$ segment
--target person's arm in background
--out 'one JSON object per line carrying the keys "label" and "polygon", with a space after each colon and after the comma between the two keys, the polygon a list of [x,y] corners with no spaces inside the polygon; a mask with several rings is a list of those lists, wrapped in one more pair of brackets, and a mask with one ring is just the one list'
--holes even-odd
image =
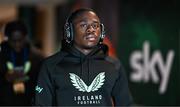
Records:
{"label": "person's arm in background", "polygon": [[52,101],[56,101],[53,99],[55,98],[54,95],[55,97],[53,86],[52,79],[49,71],[47,65],[46,67],[46,63],[43,63],[40,71],[38,77],[37,84],[35,88],[35,96],[33,100],[34,100],[33,103],[33,105],[38,106],[50,106],[54,105],[54,102]]}
{"label": "person's arm in background", "polygon": [[126,76],[125,71],[122,65],[120,65],[119,68],[119,75],[118,79],[117,79],[115,84],[113,88],[112,94],[112,98],[113,100],[114,106],[129,106],[133,105],[133,100],[128,87],[128,81]]}

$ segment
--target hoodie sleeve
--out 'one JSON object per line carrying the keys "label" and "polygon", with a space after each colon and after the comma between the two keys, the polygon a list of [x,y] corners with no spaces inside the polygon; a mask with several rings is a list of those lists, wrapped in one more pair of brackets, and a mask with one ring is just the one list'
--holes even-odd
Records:
{"label": "hoodie sleeve", "polygon": [[114,88],[113,86],[112,97],[114,102],[114,106],[128,106],[132,105],[133,101],[132,103],[132,99],[128,86],[128,81],[124,70],[122,66],[121,65],[118,71],[119,75],[118,78],[115,83]]}
{"label": "hoodie sleeve", "polygon": [[35,94],[34,101],[33,101],[35,106],[50,106],[54,105],[53,101],[56,101],[52,99],[56,98],[54,96],[54,92],[52,82],[51,76],[47,66],[46,67],[46,63],[43,63],[39,74],[37,84],[35,88]]}

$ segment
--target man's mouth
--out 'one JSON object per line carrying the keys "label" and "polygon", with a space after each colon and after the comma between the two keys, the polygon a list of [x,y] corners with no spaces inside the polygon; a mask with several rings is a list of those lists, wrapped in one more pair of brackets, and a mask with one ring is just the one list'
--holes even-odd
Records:
{"label": "man's mouth", "polygon": [[85,35],[85,40],[94,41],[96,40],[96,36],[94,35],[87,35],[86,37]]}

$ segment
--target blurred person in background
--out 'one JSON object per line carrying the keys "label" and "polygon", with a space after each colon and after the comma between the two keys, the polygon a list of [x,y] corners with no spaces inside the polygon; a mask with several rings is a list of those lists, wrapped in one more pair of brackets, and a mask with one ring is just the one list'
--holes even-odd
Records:
{"label": "blurred person in background", "polygon": [[35,84],[39,70],[40,63],[43,58],[43,57],[40,52],[32,46],[31,45],[28,41],[27,37],[28,33],[27,26],[23,22],[19,20],[15,20],[6,24],[4,32],[5,36],[7,36],[8,39],[0,44],[0,105],[6,105],[10,106],[14,105],[15,106],[22,105],[26,106],[31,105],[32,97],[34,95],[34,91]]}
{"label": "blurred person in background", "polygon": [[128,106],[132,105],[132,98],[128,86],[128,81],[124,70],[122,65],[118,62],[114,61],[108,54],[108,46],[102,43],[105,35],[104,27],[96,13],[90,9],[83,8],[73,12],[68,18],[64,27],[64,38],[62,41],[62,47],[61,51],[56,54],[52,56],[47,58],[43,63],[38,77],[38,81],[35,90],[36,91],[34,101],[34,105],[39,106],[100,106]]}

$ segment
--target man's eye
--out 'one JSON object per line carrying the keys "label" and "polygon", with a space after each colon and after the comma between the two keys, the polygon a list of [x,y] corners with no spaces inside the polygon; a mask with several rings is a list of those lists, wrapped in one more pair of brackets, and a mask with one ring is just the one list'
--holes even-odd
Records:
{"label": "man's eye", "polygon": [[87,28],[87,24],[81,24],[80,27],[83,28]]}
{"label": "man's eye", "polygon": [[91,26],[95,29],[96,29],[100,26],[98,24],[94,24]]}

